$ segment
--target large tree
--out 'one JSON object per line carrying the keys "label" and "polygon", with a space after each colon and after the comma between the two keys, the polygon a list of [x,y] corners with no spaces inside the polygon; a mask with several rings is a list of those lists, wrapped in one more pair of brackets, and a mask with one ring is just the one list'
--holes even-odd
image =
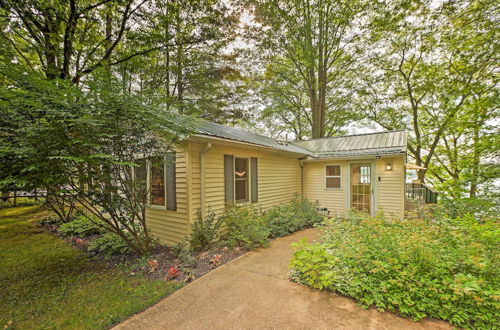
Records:
{"label": "large tree", "polygon": [[164,110],[148,106],[141,97],[126,95],[106,73],[103,78],[87,80],[85,90],[81,90],[65,80],[58,79],[48,80],[35,73],[29,74],[15,65],[0,63],[0,73],[10,84],[0,92],[0,189],[4,185],[14,185],[28,191],[36,188],[48,193],[47,205],[63,218],[68,208],[77,210],[91,221],[120,237],[137,253],[146,254],[155,246],[146,223],[146,209],[148,190],[134,174],[144,160],[163,159],[173,143],[179,143],[178,137],[190,133],[183,128],[183,120]]}
{"label": "large tree", "polygon": [[[490,1],[456,3],[444,2],[436,7],[432,1],[407,2],[403,1],[393,1],[384,4],[384,11],[373,12],[371,18],[371,33],[369,37],[369,58],[360,74],[357,104],[366,117],[388,130],[405,129],[410,133],[409,147],[410,155],[418,165],[430,169],[430,171],[420,171],[420,180],[424,180],[428,172],[438,174],[432,168],[439,160],[444,165],[444,157],[448,157],[447,166],[458,166],[450,163],[449,144],[458,143],[456,126],[467,118],[476,120],[478,126],[490,117],[496,93],[497,83],[494,72],[496,67],[498,48],[498,30],[493,20],[494,2]],[[486,111],[486,116],[478,114]],[[472,134],[473,130],[466,131]]]}
{"label": "large tree", "polygon": [[[287,118],[294,122],[292,127],[295,131],[301,125],[305,124],[310,127],[305,133],[314,139],[333,134],[348,121],[350,109],[346,105],[345,101],[349,96],[349,81],[344,78],[353,71],[357,56],[362,47],[358,41],[363,28],[363,3],[359,1],[327,0],[304,0],[282,1],[274,0],[272,1],[252,1],[251,6],[254,10],[256,21],[260,23],[259,49],[266,57],[267,62],[265,79],[269,81],[266,85],[265,94],[270,96],[270,107],[277,107],[275,118]],[[288,113],[280,113],[281,108],[286,108]],[[299,138],[304,135],[298,132]]]}
{"label": "large tree", "polygon": [[150,4],[148,12],[143,18],[143,29],[151,31],[147,38],[147,43],[154,47],[162,48],[157,51],[125,63],[119,66],[118,73],[123,79],[125,89],[130,92],[138,92],[150,102],[184,113],[201,115],[215,121],[225,119],[224,109],[227,97],[230,92],[226,82],[235,72],[232,67],[230,57],[222,52],[234,38],[233,28],[235,23],[234,10],[222,2],[213,0],[194,1],[190,0],[181,0],[177,1],[155,1]]}
{"label": "large tree", "polygon": [[129,35],[137,29],[138,20],[143,9],[148,1],[126,0],[77,1],[47,0],[42,1],[22,0],[1,0],[0,5],[2,12],[1,39],[11,46],[13,59],[17,62],[22,63],[33,71],[43,73],[47,79],[59,78],[71,81],[76,84],[80,82],[81,78],[106,65],[111,66],[121,63],[135,57],[155,50],[155,48],[144,45],[139,40],[129,53],[116,56],[117,50],[125,41],[130,42]]}

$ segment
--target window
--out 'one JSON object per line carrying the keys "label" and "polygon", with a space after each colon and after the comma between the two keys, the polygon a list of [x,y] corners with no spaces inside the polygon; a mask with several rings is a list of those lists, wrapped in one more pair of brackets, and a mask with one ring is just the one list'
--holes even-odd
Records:
{"label": "window", "polygon": [[341,170],[340,165],[327,165],[325,168],[326,174],[325,172],[326,184],[326,188],[341,188]]}
{"label": "window", "polygon": [[253,158],[234,157],[233,155],[224,155],[224,172],[225,194],[225,202],[258,202],[258,163],[257,158],[251,157]]}
{"label": "window", "polygon": [[145,204],[147,200],[147,163],[146,159],[141,159],[136,161],[136,163],[140,164],[139,166],[134,168],[134,179],[137,184],[136,188],[139,197]]}
{"label": "window", "polygon": [[361,166],[360,169],[360,183],[362,184],[366,184],[370,183],[371,170],[370,166]]}
{"label": "window", "polygon": [[143,199],[146,204],[165,207],[169,210],[176,210],[177,206],[176,201],[176,173],[175,169],[176,165],[176,158],[175,153],[169,153],[163,158],[161,157],[148,160],[144,159],[135,161],[140,165],[134,168],[134,179],[136,180],[139,197]]}
{"label": "window", "polygon": [[150,178],[150,185],[151,197],[150,201],[151,205],[155,205],[164,206],[166,201],[165,196],[165,168],[163,159],[155,159],[151,161]]}
{"label": "window", "polygon": [[249,158],[235,158],[234,173],[235,189],[235,202],[248,202],[249,200],[248,196],[249,196],[248,190],[249,186]]}

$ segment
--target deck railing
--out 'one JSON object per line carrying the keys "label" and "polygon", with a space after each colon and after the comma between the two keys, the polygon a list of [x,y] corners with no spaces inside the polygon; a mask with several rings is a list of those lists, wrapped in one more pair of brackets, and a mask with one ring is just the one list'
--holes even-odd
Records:
{"label": "deck railing", "polygon": [[424,184],[420,183],[406,183],[406,199],[410,201],[424,203],[437,203],[438,193],[431,188]]}

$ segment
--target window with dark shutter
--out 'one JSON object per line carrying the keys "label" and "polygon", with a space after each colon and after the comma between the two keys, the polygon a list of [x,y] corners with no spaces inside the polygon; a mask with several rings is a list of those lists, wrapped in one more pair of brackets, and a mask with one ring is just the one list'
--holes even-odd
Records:
{"label": "window with dark shutter", "polygon": [[166,181],[167,203],[167,210],[177,211],[176,194],[176,155],[173,151],[172,153],[167,153],[165,162],[166,168]]}
{"label": "window with dark shutter", "polygon": [[258,177],[257,162],[257,158],[251,158],[251,202],[257,202],[258,200]]}
{"label": "window with dark shutter", "polygon": [[155,158],[150,161],[150,201],[151,205],[161,206],[165,206],[165,173],[164,160],[161,158]]}
{"label": "window with dark shutter", "polygon": [[140,166],[134,167],[134,179],[136,183],[135,189],[137,189],[137,198],[147,205],[148,188],[147,175],[148,168],[146,159],[140,159],[135,162]]}
{"label": "window with dark shutter", "polygon": [[228,202],[234,201],[234,156],[230,155],[224,155],[224,169],[225,191],[225,201]]}

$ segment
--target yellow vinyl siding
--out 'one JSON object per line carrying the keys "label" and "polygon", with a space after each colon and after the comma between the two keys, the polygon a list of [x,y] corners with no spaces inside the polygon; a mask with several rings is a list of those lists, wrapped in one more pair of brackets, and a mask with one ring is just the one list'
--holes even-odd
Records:
{"label": "yellow vinyl siding", "polygon": [[176,151],[176,184],[177,206],[177,211],[166,210],[166,207],[148,207],[146,210],[146,219],[151,235],[158,238],[163,244],[172,245],[181,240],[188,234],[188,196],[187,171],[188,165],[187,154],[184,148],[179,147]]}
{"label": "yellow vinyl siding", "polygon": [[[201,178],[200,167],[200,153],[205,146],[202,144],[189,143],[189,156],[191,167],[191,201],[190,222],[194,221],[196,219],[197,213],[200,209],[201,197],[201,186],[200,182]],[[206,177],[206,183],[212,178]]]}
{"label": "yellow vinyl siding", "polygon": [[[304,181],[304,196],[311,201],[318,201],[320,207],[326,207],[331,213],[331,215],[348,215],[348,198],[346,190],[348,183],[348,172],[350,167],[350,163],[371,163],[372,159],[357,159],[352,161],[341,160],[337,161],[317,161],[304,163],[305,176]],[[375,162],[375,172],[373,186],[376,192],[374,204],[375,206],[375,214],[378,210],[382,210],[386,216],[401,218],[404,216],[404,182],[405,175],[404,162],[404,156],[378,159]],[[325,165],[341,165],[341,189],[325,188]],[[391,163],[393,168],[390,172],[384,168],[387,162]]]}
{"label": "yellow vinyl siding", "polygon": [[[308,162],[304,163],[304,196],[309,200],[313,202],[318,201],[320,207],[326,207],[331,213],[331,215],[346,215],[346,192],[348,164],[346,161],[326,161],[324,162]],[[326,188],[325,175],[325,165],[341,165],[341,188]]]}
{"label": "yellow vinyl siding", "polygon": [[[224,154],[233,155],[237,157],[256,157],[258,161],[258,199],[257,206],[264,210],[276,205],[287,202],[303,191],[305,197],[313,202],[318,200],[320,207],[327,207],[332,215],[347,215],[347,193],[349,161],[345,160],[304,162],[304,188],[301,183],[302,177],[299,156],[285,155],[258,147],[240,147],[226,141],[224,145],[214,144],[205,154],[205,212],[212,211],[219,215],[224,211],[225,205],[224,174]],[[164,208],[148,207],[146,214],[149,229],[152,235],[159,238],[162,243],[172,245],[186,237],[201,205],[200,152],[205,148],[206,144],[190,142],[184,146],[178,148],[176,165],[177,185],[177,211],[171,211]],[[389,216],[404,217],[404,157],[393,157],[375,160],[375,177],[376,191],[375,204]],[[341,189],[325,187],[325,165],[341,165]],[[393,166],[393,171],[385,171],[385,165],[388,160]],[[372,160],[356,160],[371,162]]]}
{"label": "yellow vinyl siding", "polygon": [[[394,157],[392,158],[384,158],[376,160],[376,177],[381,179],[377,182],[378,186],[377,199],[378,209],[383,211],[386,216],[391,217],[401,218],[404,216],[404,212],[405,166],[405,157]],[[392,164],[392,170],[388,172],[385,168],[388,161]]]}
{"label": "yellow vinyl siding", "polygon": [[[225,207],[224,172],[224,155],[233,155],[237,157],[256,157],[258,160],[258,206],[265,210],[273,206],[290,200],[301,192],[301,171],[298,157],[293,157],[278,155],[272,152],[262,151],[259,147],[245,149],[234,147],[214,145],[205,155],[205,203],[206,211],[213,211],[217,214],[221,214]],[[191,221],[193,221],[200,207],[200,176],[199,172],[200,152],[206,145],[193,143],[191,145],[190,159],[192,160],[193,173],[191,190],[192,192],[192,212]]]}

